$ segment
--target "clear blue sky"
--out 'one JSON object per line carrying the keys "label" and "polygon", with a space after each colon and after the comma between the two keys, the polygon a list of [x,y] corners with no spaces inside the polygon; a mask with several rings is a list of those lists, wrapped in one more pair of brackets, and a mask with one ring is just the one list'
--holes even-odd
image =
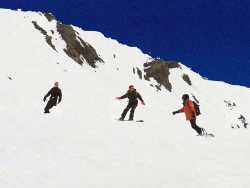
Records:
{"label": "clear blue sky", "polygon": [[182,62],[204,76],[214,80],[222,80],[234,84],[244,85],[250,87],[250,0],[194,0],[190,1],[180,0],[77,0],[62,0],[58,1],[46,0],[13,0],[9,1],[0,1],[0,7],[15,9],[20,8],[24,10],[35,10],[51,12],[62,22],[79,26],[87,30],[96,30],[123,43],[133,46],[136,46],[155,57],[159,57],[165,59],[177,60]]}

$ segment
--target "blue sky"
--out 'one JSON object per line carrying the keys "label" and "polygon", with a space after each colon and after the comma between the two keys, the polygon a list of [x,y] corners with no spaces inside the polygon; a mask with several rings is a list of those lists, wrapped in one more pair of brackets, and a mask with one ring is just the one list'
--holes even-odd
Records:
{"label": "blue sky", "polygon": [[204,76],[214,80],[222,80],[234,84],[244,85],[250,88],[250,0],[195,0],[191,1],[177,0],[125,0],[63,0],[51,2],[51,0],[12,0],[10,1],[0,2],[0,7],[14,9],[21,8],[24,10],[35,10],[51,12],[62,22],[79,26],[87,30],[93,30],[100,31],[106,36],[116,39],[121,42],[132,46],[136,46],[146,53],[150,53],[153,57],[158,57],[169,60],[177,60],[182,62],[194,70]]}

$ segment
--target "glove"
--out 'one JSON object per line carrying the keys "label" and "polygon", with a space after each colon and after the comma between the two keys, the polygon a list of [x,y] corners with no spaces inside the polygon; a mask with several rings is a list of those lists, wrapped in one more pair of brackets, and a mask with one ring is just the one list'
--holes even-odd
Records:
{"label": "glove", "polygon": [[144,101],[141,101],[141,104],[144,105],[145,105]]}
{"label": "glove", "polygon": [[117,101],[118,100],[122,99],[120,97],[116,97]]}
{"label": "glove", "polygon": [[46,100],[45,96],[43,99],[44,103]]}
{"label": "glove", "polygon": [[175,111],[171,113],[173,114],[174,115],[178,112]]}

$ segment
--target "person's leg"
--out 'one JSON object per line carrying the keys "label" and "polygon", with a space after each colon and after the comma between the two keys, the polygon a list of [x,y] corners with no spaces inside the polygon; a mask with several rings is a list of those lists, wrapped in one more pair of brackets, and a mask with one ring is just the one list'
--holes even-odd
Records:
{"label": "person's leg", "polygon": [[136,103],[132,105],[130,112],[129,120],[133,120],[134,116],[134,112],[137,106],[137,103]]}
{"label": "person's leg", "polygon": [[44,110],[44,113],[50,113],[49,110],[55,105],[55,101],[51,100],[49,100]]}
{"label": "person's leg", "polygon": [[123,111],[121,115],[120,120],[124,120],[125,117],[127,113],[131,107],[131,105],[129,102],[128,105],[126,107]]}
{"label": "person's leg", "polygon": [[202,129],[198,126],[196,124],[196,119],[191,119],[193,120],[190,120],[191,125],[194,130],[199,134],[202,134]]}
{"label": "person's leg", "polygon": [[48,101],[45,108],[44,109],[44,113],[49,113],[49,109],[51,108],[51,101]]}

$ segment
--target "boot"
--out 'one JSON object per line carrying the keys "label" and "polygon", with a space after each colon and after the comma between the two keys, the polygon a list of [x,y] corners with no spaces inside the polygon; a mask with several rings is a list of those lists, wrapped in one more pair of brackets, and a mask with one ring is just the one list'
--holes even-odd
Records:
{"label": "boot", "polygon": [[121,121],[124,121],[124,118],[121,117],[117,120]]}

